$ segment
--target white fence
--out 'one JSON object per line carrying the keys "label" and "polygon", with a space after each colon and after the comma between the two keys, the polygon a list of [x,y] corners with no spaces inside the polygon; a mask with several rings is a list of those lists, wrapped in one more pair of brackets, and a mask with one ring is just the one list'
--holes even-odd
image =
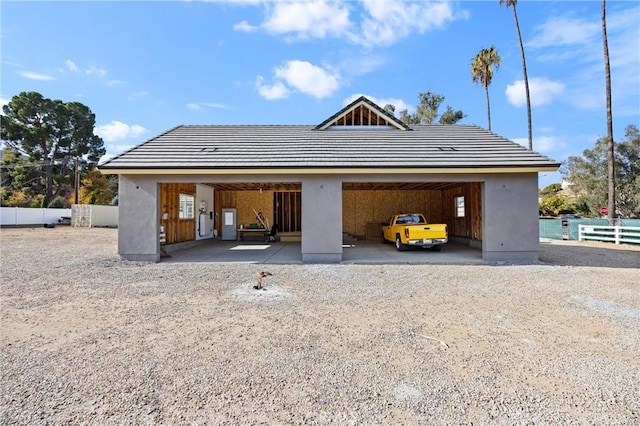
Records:
{"label": "white fence", "polygon": [[640,244],[640,227],[624,226],[616,226],[584,225],[580,224],[579,227],[579,241],[590,240],[612,242],[616,244],[626,243],[631,244]]}
{"label": "white fence", "polygon": [[71,224],[75,226],[94,227],[118,227],[118,206],[90,205],[73,205],[71,209],[30,208],[8,207],[0,207],[0,226],[29,226],[61,223],[62,218],[69,218]]}
{"label": "white fence", "polygon": [[5,207],[0,207],[0,225],[5,226],[36,225],[53,224],[57,224],[62,217],[71,217],[71,209],[33,208]]}

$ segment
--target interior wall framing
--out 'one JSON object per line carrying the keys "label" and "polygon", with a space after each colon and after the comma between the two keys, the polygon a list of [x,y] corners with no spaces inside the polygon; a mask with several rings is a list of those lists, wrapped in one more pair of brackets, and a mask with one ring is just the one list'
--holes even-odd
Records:
{"label": "interior wall framing", "polygon": [[343,231],[360,239],[375,240],[380,239],[380,224],[393,215],[404,212],[409,213],[423,213],[430,223],[442,223],[442,196],[440,191],[436,190],[343,190]]}
{"label": "interior wall framing", "polygon": [[[381,190],[369,190],[365,189],[351,190],[347,189],[343,190],[343,231],[360,239],[375,240],[379,239],[381,223],[392,215],[400,213],[423,213],[429,223],[447,223],[449,235],[470,240],[482,241],[482,184],[478,182],[448,183],[444,189],[418,190],[403,190],[399,189]],[[456,217],[455,197],[464,196],[465,200],[465,217]]]}
{"label": "interior wall framing", "polygon": [[[460,184],[446,189],[442,191],[443,205],[443,220],[448,226],[448,231],[450,236],[465,238],[477,241],[482,241],[482,184],[478,182]],[[455,197],[463,196],[465,201],[465,213],[464,217],[456,217]]]}
{"label": "interior wall framing", "polygon": [[179,219],[179,194],[193,195],[194,199],[194,213],[197,212],[196,187],[196,183],[160,183],[160,223],[164,228],[166,236],[166,242],[162,244],[170,244],[195,240],[196,219]]}
{"label": "interior wall framing", "polygon": [[[379,189],[343,189],[342,195],[343,209],[342,225],[343,231],[355,236],[372,240],[379,240],[380,224],[394,213],[411,211],[424,213],[430,223],[447,223],[450,236],[463,238],[481,242],[483,237],[482,222],[482,182],[447,182],[445,189],[417,189],[413,190]],[[237,223],[248,226],[252,223],[258,223],[254,210],[262,213],[269,221],[270,226],[274,224],[274,190],[233,190],[213,189],[218,183],[205,178],[199,181],[209,181],[213,191],[214,205],[214,227],[220,236],[221,230],[220,216],[223,208],[237,208]],[[187,182],[177,183],[160,183],[161,200],[160,217],[167,236],[167,243],[195,240],[195,220],[179,219],[179,193],[196,194],[196,184]],[[462,219],[455,217],[455,196],[465,196],[465,215]],[[356,177],[342,182],[356,181],[367,182]],[[163,211],[169,214],[166,220],[161,219]],[[420,182],[415,178],[408,178],[406,182]],[[376,181],[381,181],[380,176],[376,176]]]}

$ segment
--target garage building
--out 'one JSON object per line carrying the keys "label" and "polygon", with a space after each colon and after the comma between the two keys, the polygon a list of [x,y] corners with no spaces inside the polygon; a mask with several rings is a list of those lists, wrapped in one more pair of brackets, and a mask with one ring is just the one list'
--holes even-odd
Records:
{"label": "garage building", "polygon": [[361,239],[380,239],[380,222],[397,213],[422,212],[431,223],[447,223],[451,238],[482,250],[482,256],[485,261],[534,262],[538,261],[538,173],[556,171],[560,164],[481,127],[470,125],[406,125],[366,98],[361,97],[318,125],[200,125],[178,126],[102,164],[100,171],[119,174],[119,211],[118,250],[123,259],[160,261],[161,244],[173,244],[214,238],[235,239],[260,223],[259,215],[269,226],[277,224],[281,238],[301,241],[302,260],[306,263],[334,263],[342,261],[343,233]]}

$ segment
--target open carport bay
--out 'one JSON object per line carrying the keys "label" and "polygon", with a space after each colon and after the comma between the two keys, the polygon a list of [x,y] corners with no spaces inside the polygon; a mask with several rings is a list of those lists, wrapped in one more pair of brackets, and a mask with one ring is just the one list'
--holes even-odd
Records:
{"label": "open carport bay", "polygon": [[[302,264],[301,244],[297,242],[289,242],[283,241],[271,243],[244,241],[231,241],[211,240],[198,246],[170,252],[170,257],[162,257],[160,262],[228,262],[270,264]],[[343,264],[484,264],[481,250],[471,248],[466,244],[450,242],[445,245],[441,252],[436,252],[426,249],[416,248],[408,251],[400,252],[396,251],[393,245],[370,241],[356,241],[343,246]]]}

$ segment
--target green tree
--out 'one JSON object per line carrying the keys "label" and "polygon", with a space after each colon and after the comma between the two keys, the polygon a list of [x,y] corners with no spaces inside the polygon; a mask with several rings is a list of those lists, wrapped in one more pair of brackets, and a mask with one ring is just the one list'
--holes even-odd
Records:
{"label": "green tree", "polygon": [[82,180],[82,185],[79,192],[79,202],[82,204],[91,204],[108,205],[115,195],[112,191],[110,187],[108,178],[96,169],[95,169],[88,172],[86,176]]}
{"label": "green tree", "polygon": [[452,125],[457,123],[459,121],[465,116],[463,112],[459,110],[453,110],[453,107],[447,106],[446,112],[442,113],[439,120],[440,124],[448,124]]}
{"label": "green tree", "polygon": [[488,130],[491,131],[491,117],[490,110],[489,89],[488,89],[493,77],[494,71],[498,69],[501,62],[501,58],[493,45],[492,47],[482,49],[475,57],[470,64],[473,83],[479,83],[485,88],[488,118]]}
{"label": "green tree", "polygon": [[[39,201],[35,207],[41,207],[42,200],[36,200],[36,195],[42,193],[44,188],[44,180],[41,173],[41,165],[37,163],[31,163],[17,151],[6,146],[2,151],[2,157],[0,160],[0,166],[1,186],[4,192],[4,195],[1,200],[3,206],[25,206],[24,203],[29,204],[30,200]],[[16,195],[12,196],[15,191]]]}
{"label": "green tree", "polygon": [[555,216],[559,214],[570,213],[575,213],[579,211],[579,207],[575,202],[575,197],[569,195],[564,192],[560,183],[553,183],[540,190],[539,191],[540,202],[539,209],[543,215],[551,216]]}
{"label": "green tree", "polygon": [[[588,208],[591,214],[597,215],[600,207],[607,205],[608,195],[608,162],[607,158],[608,138],[604,137],[596,142],[594,149],[583,150],[583,155],[569,157],[563,164],[560,171],[573,185],[573,189],[579,203],[584,203]],[[631,125],[626,128],[625,135],[626,141],[615,144],[615,154],[614,158],[616,174],[615,178],[616,186],[615,190],[616,196],[615,204],[617,209],[616,213],[622,217],[640,217],[640,196],[637,191],[640,186],[640,133],[637,126]]]}
{"label": "green tree", "polygon": [[526,97],[527,107],[528,133],[528,139],[529,149],[533,151],[532,136],[532,131],[531,106],[529,85],[526,62],[524,47],[521,34],[516,7],[517,3],[517,0],[499,0],[501,7],[504,3],[507,8],[512,7],[517,34],[520,48],[524,79]]}
{"label": "green tree", "polygon": [[540,209],[544,215],[549,216],[556,216],[562,213],[569,213],[574,211],[573,207],[571,206],[565,198],[558,195],[553,195],[549,197],[544,199],[540,203]]}
{"label": "green tree", "polygon": [[615,192],[616,196],[615,203],[617,211],[626,217],[640,217],[640,133],[637,126],[631,125],[625,129],[625,135],[626,141],[615,145],[617,153],[615,164],[615,169],[616,173],[615,180]]}
{"label": "green tree", "polygon": [[615,192],[616,188],[615,179],[615,170],[613,130],[612,115],[611,86],[610,64],[609,59],[608,43],[606,27],[606,1],[602,0],[602,30],[605,73],[606,109],[607,125],[607,168],[608,190],[608,199],[607,203],[608,209],[608,218],[611,224],[613,224],[616,211],[616,199]]}
{"label": "green tree", "polygon": [[554,195],[558,193],[562,188],[561,184],[559,183],[553,183],[538,191],[541,198],[546,198]]}
{"label": "green tree", "polygon": [[[94,167],[105,152],[102,139],[94,134],[95,116],[87,106],[77,102],[65,103],[59,100],[51,100],[36,92],[22,92],[12,98],[10,102],[3,107],[2,124],[0,136],[5,145],[26,160],[39,177],[40,183],[33,182],[32,189],[43,193],[45,205],[49,204],[56,196],[60,195],[73,179],[73,170],[75,159],[79,160],[80,170]],[[14,173],[17,169],[8,169],[8,173]]]}
{"label": "green tree", "polygon": [[[415,113],[410,114],[407,109],[401,110],[399,119],[406,124],[433,124],[438,116],[438,111],[445,98],[441,95],[429,91],[418,93],[419,103]],[[462,111],[456,111],[447,105],[447,111],[440,116],[439,124],[455,124],[465,116]]]}

